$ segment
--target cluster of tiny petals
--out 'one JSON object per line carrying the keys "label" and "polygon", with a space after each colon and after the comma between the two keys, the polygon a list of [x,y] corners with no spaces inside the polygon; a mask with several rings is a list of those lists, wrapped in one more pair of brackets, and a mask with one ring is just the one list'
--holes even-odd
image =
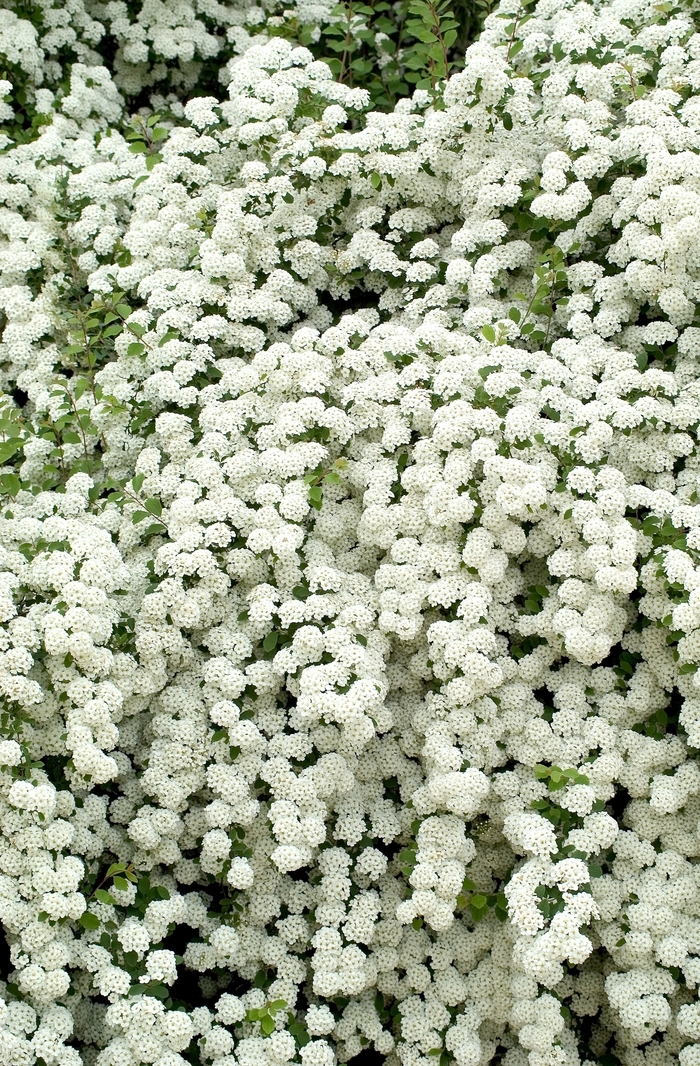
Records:
{"label": "cluster of tiny petals", "polygon": [[[422,1066],[438,1052],[461,1066],[580,1066],[610,1053],[624,1066],[700,1066],[698,907],[700,903],[700,562],[698,161],[700,150],[700,39],[689,16],[639,0],[595,4],[541,0],[523,12],[504,0],[447,83],[374,113],[367,90],[339,82],[311,50],[271,31],[329,22],[330,7],[300,1],[283,16],[237,4],[87,4],[76,1],[66,19],[47,1],[40,32],[12,11],[0,11],[0,51],[45,120],[26,144],[4,139],[0,160],[0,289],[3,402],[0,445],[0,915],[11,957],[0,1000],[0,1066],[187,1066],[334,1066],[372,1048],[391,1066]],[[202,62],[220,64],[220,94],[196,94]],[[129,116],[128,101],[153,88],[153,118]],[[78,320],[100,331],[100,347],[73,343]],[[113,77],[98,55],[105,33],[118,42]],[[113,309],[97,326],[65,309]],[[64,47],[78,58],[59,79]]]}

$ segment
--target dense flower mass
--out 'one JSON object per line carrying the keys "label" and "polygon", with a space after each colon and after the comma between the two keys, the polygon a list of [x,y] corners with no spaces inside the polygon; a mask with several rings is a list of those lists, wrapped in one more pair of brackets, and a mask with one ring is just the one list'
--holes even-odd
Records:
{"label": "dense flower mass", "polygon": [[696,5],[672,0],[500,0],[475,41],[457,56],[459,20],[430,0],[340,7],[303,0],[286,9],[238,0],[9,0],[0,10],[0,693],[0,918],[7,942],[0,985],[0,1066],[370,1066],[700,1066],[700,291],[700,19]]}

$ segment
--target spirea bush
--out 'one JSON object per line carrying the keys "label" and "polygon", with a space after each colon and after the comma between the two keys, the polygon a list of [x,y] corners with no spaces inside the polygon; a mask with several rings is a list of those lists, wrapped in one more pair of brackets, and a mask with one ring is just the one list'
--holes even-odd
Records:
{"label": "spirea bush", "polygon": [[301,1],[289,9],[199,0],[27,1],[0,8],[0,309],[0,916],[6,939],[0,987],[1,1066],[328,1066],[349,1061],[404,1066],[700,1066],[700,451],[700,38],[692,5],[634,0],[501,0],[466,51],[458,49],[469,18],[427,1],[337,8]]}

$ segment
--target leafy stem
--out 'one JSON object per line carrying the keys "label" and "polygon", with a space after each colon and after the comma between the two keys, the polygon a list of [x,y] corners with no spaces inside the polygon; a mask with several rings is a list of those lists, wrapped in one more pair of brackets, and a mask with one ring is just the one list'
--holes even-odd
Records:
{"label": "leafy stem", "polygon": [[409,17],[406,22],[406,32],[418,42],[411,50],[411,54],[406,61],[407,67],[415,73],[411,76],[407,75],[407,80],[416,80],[418,88],[434,90],[440,81],[448,80],[450,69],[449,50],[455,43],[459,26],[452,11],[448,9],[449,0],[409,0]]}
{"label": "leafy stem", "polygon": [[[148,517],[159,519],[162,515],[162,504],[160,500],[154,497],[145,499],[141,498],[138,494],[145,479],[145,474],[138,474],[131,481],[132,489],[127,488],[127,483],[120,484],[112,482],[109,486],[111,490],[107,498],[108,502],[112,502],[123,506],[127,499],[136,504],[138,508],[132,515],[132,521],[135,526]],[[159,521],[147,528],[145,532],[147,536],[166,531],[166,527]]]}
{"label": "leafy stem", "polygon": [[[131,153],[144,155],[147,169],[149,173],[157,163],[162,161],[162,155],[155,146],[169,135],[169,130],[163,127],[158,127],[157,124],[162,115],[156,114],[147,119],[140,115],[134,116],[126,134],[126,139],[130,142],[129,149]],[[136,179],[135,185],[146,179],[147,175],[143,175]]]}
{"label": "leafy stem", "polygon": [[134,871],[133,863],[126,863],[122,862],[110,865],[104,877],[95,887],[89,899],[96,899],[101,902],[114,904],[116,902],[103,887],[111,878],[114,887],[119,891],[126,891],[129,882],[136,883],[138,879]]}
{"label": "leafy stem", "polygon": [[305,476],[305,482],[308,486],[308,496],[310,505],[317,510],[321,510],[323,497],[323,485],[339,484],[341,480],[339,471],[347,468],[347,459],[338,459],[328,469],[318,468]]}

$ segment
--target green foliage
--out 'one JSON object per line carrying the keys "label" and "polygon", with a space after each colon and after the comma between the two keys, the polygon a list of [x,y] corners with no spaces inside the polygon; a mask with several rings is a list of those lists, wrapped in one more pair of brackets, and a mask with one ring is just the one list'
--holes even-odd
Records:
{"label": "green foliage", "polygon": [[[12,460],[16,463],[22,458],[22,451],[24,444],[30,435],[21,412],[16,408],[9,397],[0,395],[0,466],[4,466]],[[0,473],[0,495],[15,497],[21,489],[21,483],[17,474],[11,470]]]}
{"label": "green foliage", "polygon": [[160,522],[152,522],[145,526],[140,525],[148,518],[160,518],[163,510],[161,501],[156,498],[144,498],[139,494],[145,479],[143,474],[117,482],[110,479],[105,487],[110,491],[107,497],[108,502],[116,504],[122,511],[126,505],[136,505],[136,509],[131,512],[132,525],[140,527],[139,532],[144,539],[166,532],[166,526]]}
{"label": "green foliage", "polygon": [[312,508],[321,511],[323,500],[323,487],[340,484],[342,479],[339,473],[347,468],[348,464],[346,459],[337,459],[329,469],[319,468],[305,475],[304,480],[308,487],[308,499]]}
{"label": "green foliage", "polygon": [[512,10],[496,17],[508,20],[505,29],[505,33],[508,37],[507,50],[507,60],[512,61],[519,53],[523,46],[523,41],[515,36],[533,16],[536,0],[522,0],[513,18]]}
{"label": "green foliage", "polygon": [[506,896],[502,891],[485,894],[477,890],[477,886],[467,876],[463,883],[462,890],[457,898],[457,907],[464,911],[468,910],[474,922],[477,923],[487,916],[489,910],[493,910],[498,920],[502,923],[506,921],[508,916]]}
{"label": "green foliage", "polygon": [[[158,127],[157,124],[161,116],[156,114],[146,118],[140,114],[136,114],[132,119],[131,123],[126,132],[126,138],[129,142],[129,151],[134,154],[144,155],[147,170],[150,172],[156,164],[162,161],[163,156],[156,146],[168,137],[170,131],[163,127]],[[139,184],[145,176],[136,179],[135,185]]]}
{"label": "green foliage", "polygon": [[391,27],[391,22],[386,17],[382,18],[390,8],[388,3],[378,4],[373,7],[360,3],[354,3],[350,0],[347,4],[339,4],[334,8],[331,22],[325,29],[324,34],[326,47],[331,53],[328,63],[339,82],[354,85],[361,84],[371,74],[374,64],[362,53],[366,51],[364,45],[377,46],[376,37],[378,33]]}
{"label": "green foliage", "polygon": [[111,879],[114,888],[120,891],[126,891],[130,883],[138,884],[138,878],[131,863],[122,862],[111,864],[102,879],[94,889],[90,898],[106,904],[117,905],[116,901],[104,887]]}
{"label": "green foliage", "polygon": [[392,110],[397,100],[410,94],[416,87],[431,90],[461,67],[465,48],[478,36],[486,16],[495,8],[494,0],[402,0],[394,3],[383,0],[364,2],[346,0],[334,7],[329,23],[320,26],[316,40],[310,30],[287,12],[279,24],[269,23],[269,32],[297,41],[312,50],[316,56],[328,63],[338,81],[353,87],[365,88],[369,93],[373,110]]}
{"label": "green foliage", "polygon": [[[8,81],[13,85],[9,95],[4,98],[6,103],[12,107],[14,114],[3,130],[14,145],[26,144],[35,140],[42,131],[43,127],[51,123],[52,117],[37,111],[35,105],[36,96],[27,74],[18,66],[11,64],[0,73],[0,79]],[[32,21],[36,21],[36,12],[32,12]]]}
{"label": "green foliage", "polygon": [[544,601],[549,595],[548,589],[542,585],[535,585],[528,588],[527,594],[524,603],[525,610],[527,614],[536,614],[540,613],[544,605]]}
{"label": "green foliage", "polygon": [[450,61],[449,50],[456,43],[459,25],[449,7],[450,0],[409,0],[408,8],[409,16],[406,21],[406,32],[416,40],[406,59],[406,80],[421,89],[435,89],[438,83],[447,78],[454,64]]}
{"label": "green foliage", "polygon": [[[568,290],[568,278],[565,268],[564,255],[559,247],[553,246],[537,257],[533,281],[533,290],[529,298],[524,293],[516,293],[514,298],[522,302],[520,307],[512,307],[508,313],[508,317],[518,328],[520,336],[539,346],[545,347],[549,341],[554,313],[558,308],[565,307],[569,300],[565,294]],[[533,228],[532,216],[527,218],[527,229]],[[535,219],[533,239],[537,240],[537,219]]]}
{"label": "green foliage", "polygon": [[417,843],[413,840],[399,853],[399,857],[400,870],[404,877],[409,878],[412,873],[417,861]]}
{"label": "green foliage", "polygon": [[264,1007],[255,1009],[249,1009],[246,1014],[246,1019],[248,1022],[259,1023],[261,1034],[268,1036],[275,1031],[276,1025],[276,1017],[281,1012],[287,1012],[289,1008],[285,1000],[268,1001]]}
{"label": "green foliage", "polygon": [[572,768],[562,770],[556,766],[546,766],[539,763],[534,770],[536,779],[545,782],[548,791],[557,791],[562,789],[569,784],[578,784],[585,785],[589,784],[589,778]]}

